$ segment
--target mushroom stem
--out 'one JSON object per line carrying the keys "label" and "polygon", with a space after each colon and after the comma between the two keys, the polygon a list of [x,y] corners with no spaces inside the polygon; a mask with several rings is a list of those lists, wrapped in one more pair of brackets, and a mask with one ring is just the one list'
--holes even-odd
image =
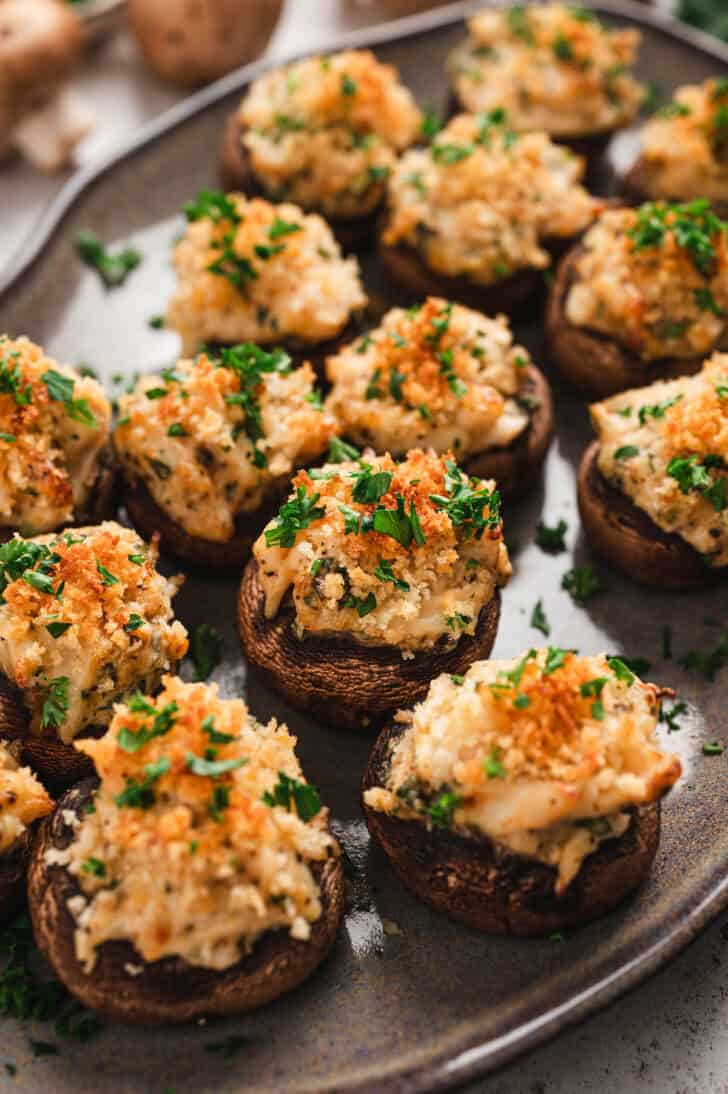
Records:
{"label": "mushroom stem", "polygon": [[46,172],[58,171],[69,164],[76,146],[93,125],[93,115],[86,103],[75,90],[67,86],[62,86],[54,97],[26,116],[10,132],[9,143],[26,157],[34,166]]}

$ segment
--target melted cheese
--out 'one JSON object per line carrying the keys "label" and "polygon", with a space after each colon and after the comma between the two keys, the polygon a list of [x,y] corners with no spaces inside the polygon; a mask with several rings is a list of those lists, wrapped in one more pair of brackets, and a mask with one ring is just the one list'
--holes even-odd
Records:
{"label": "melted cheese", "polygon": [[[293,939],[306,940],[322,909],[320,889],[310,866],[338,853],[338,845],[326,829],[327,810],[321,809],[303,821],[293,804],[268,804],[269,796],[279,802],[276,788],[286,776],[308,794],[294,750],[296,740],[282,723],[258,724],[240,699],[220,700],[216,685],[188,684],[166,676],[161,694],[144,709],[119,705],[105,737],[76,744],[93,759],[100,779],[93,812],[82,815],[68,849],[48,852],[49,862],[66,866],[83,891],[70,906],[77,925],[75,940],[76,955],[88,974],[93,970],[98,945],[113,939],[129,940],[145,962],[178,955],[190,964],[221,970],[237,962],[267,930],[287,930]],[[134,734],[148,735],[140,746]]]}
{"label": "melted cheese", "polygon": [[325,405],[339,421],[342,433],[358,444],[401,456],[412,448],[425,445],[439,452],[454,450],[461,459],[473,453],[508,444],[526,429],[529,419],[518,398],[524,368],[531,362],[527,351],[514,343],[506,317],[488,318],[476,311],[431,297],[421,307],[388,311],[381,326],[327,359],[327,375],[333,387]]}
{"label": "melted cheese", "polygon": [[293,201],[307,209],[318,209],[332,217],[359,217],[373,210],[380,202],[398,152],[414,142],[423,120],[410,91],[399,83],[396,68],[379,63],[369,51],[347,51],[328,57],[313,57],[265,74],[253,83],[241,105],[239,115],[245,130],[242,140],[257,178],[272,199]]}
{"label": "melted cheese", "polygon": [[542,130],[560,137],[579,137],[629,124],[637,116],[645,91],[631,74],[640,37],[639,32],[631,29],[608,30],[594,17],[558,3],[480,13],[468,20],[469,38],[451,54],[449,66],[460,103],[472,113],[504,106],[516,131]]}
{"label": "melted cheese", "polygon": [[7,582],[0,605],[0,669],[21,691],[32,718],[31,729],[34,734],[54,734],[67,743],[86,727],[105,725],[111,720],[113,703],[134,688],[154,689],[162,675],[187,652],[187,638],[183,625],[173,619],[171,601],[183,578],[165,578],[155,570],[156,545],[146,545],[134,532],[111,521],[95,527],[74,529],[58,537],[47,535],[29,541],[29,551],[44,546],[49,554],[28,564],[7,562],[25,541],[16,539],[0,548],[3,576]]}
{"label": "melted cheese", "polygon": [[[13,341],[3,334],[0,338],[0,525],[30,534],[47,531],[73,521],[75,512],[86,503],[97,476],[99,453],[108,442],[111,416],[111,407],[99,384],[68,366],[59,364],[24,336]],[[67,392],[71,395],[64,401],[57,397]]]}
{"label": "melted cheese", "polygon": [[671,102],[651,118],[642,130],[642,153],[640,159],[641,181],[649,197],[676,200],[690,200],[698,194],[715,202],[728,202],[728,88],[724,81],[708,80],[699,85],[687,85],[677,89]]}
{"label": "melted cheese", "polygon": [[30,825],[36,820],[50,813],[53,807],[53,802],[35,775],[29,767],[21,767],[15,754],[17,747],[0,741],[0,857],[11,854]]}
{"label": "melted cheese", "polygon": [[372,808],[429,824],[438,822],[465,831],[476,830],[501,845],[557,866],[557,891],[563,891],[600,840],[622,834],[628,822],[622,811],[656,800],[681,775],[678,757],[661,752],[654,739],[660,704],[658,689],[635,678],[619,679],[604,656],[578,657],[566,651],[531,651],[522,659],[482,661],[473,665],[459,684],[445,674],[433,681],[425,701],[397,716],[406,728],[394,745],[385,785],[367,790],[364,801]]}
{"label": "melted cheese", "polygon": [[[293,204],[274,205],[262,199],[247,200],[241,195],[229,195],[237,210],[238,223],[204,217],[191,223],[174,251],[174,264],[180,283],[168,306],[166,325],[181,334],[184,354],[195,354],[205,343],[216,342],[231,344],[248,341],[264,345],[295,342],[310,345],[338,336],[352,316],[367,303],[356,258],[345,258],[327,223],[316,214],[305,214]],[[233,273],[231,278],[210,268],[222,260],[228,249],[232,255],[222,265]],[[283,224],[290,227],[278,235]]]}
{"label": "melted cheese", "polygon": [[[115,433],[115,449],[128,473],[142,478],[157,503],[192,536],[223,542],[233,537],[236,515],[256,510],[286,481],[295,467],[318,460],[337,428],[331,416],[312,404],[315,376],[309,363],[291,372],[288,355],[280,355],[282,364],[274,367],[272,354],[263,363],[273,371],[259,372],[254,368],[260,352],[242,347],[219,362],[203,354],[193,361],[183,360],[162,376],[142,376],[132,393],[120,398],[121,421]],[[239,369],[225,364],[226,360],[239,362]],[[246,403],[235,402],[243,394]]]}
{"label": "melted cheese", "polygon": [[645,360],[653,360],[668,356],[701,356],[717,346],[725,336],[725,314],[728,310],[728,245],[723,230],[711,235],[715,258],[702,272],[687,248],[682,246],[669,226],[674,221],[675,211],[668,213],[668,228],[659,244],[638,248],[631,233],[637,229],[639,210],[621,209],[606,211],[582,240],[583,250],[576,263],[575,280],[567,295],[565,310],[569,323],[605,333]]}
{"label": "melted cheese", "polygon": [[[295,612],[296,633],[302,638],[306,633],[344,634],[363,644],[398,646],[406,654],[438,643],[455,644],[463,633],[474,634],[481,609],[510,577],[511,569],[497,513],[497,498],[491,497],[495,484],[462,476],[449,457],[413,449],[399,465],[390,457],[365,453],[362,462],[328,465],[320,471],[302,472],[293,481],[301,496],[288,500],[298,507],[302,499],[317,510],[316,517],[297,531],[291,547],[276,543],[283,516],[271,522],[254,546],[268,619],[274,617],[289,588]],[[481,492],[477,512],[487,520],[493,508],[492,524],[477,529],[471,520],[456,522],[432,497],[449,498],[457,489],[453,476],[463,488]],[[409,514],[414,510],[421,530],[420,544],[415,537],[406,544],[386,532],[366,528],[366,523],[381,509],[403,513],[399,521],[411,529]],[[364,466],[384,478],[382,495],[376,502],[358,502],[352,493]],[[360,529],[346,531],[353,517]]]}
{"label": "melted cheese", "polygon": [[[677,534],[716,567],[728,566],[728,355],[718,353],[705,363],[700,374],[625,392],[590,407],[592,420],[600,440],[599,469],[607,481],[626,495],[664,531]],[[681,479],[678,460],[687,460],[705,469],[694,487]]]}
{"label": "melted cheese", "polygon": [[465,276],[481,284],[493,284],[523,269],[548,267],[551,258],[541,244],[548,237],[570,237],[587,227],[599,205],[580,184],[584,163],[567,149],[554,145],[543,132],[518,136],[510,130],[508,119],[493,122],[467,115],[458,115],[438,134],[430,148],[406,151],[393,173],[389,195],[389,220],[383,239],[387,245],[405,244],[416,249],[431,268],[449,276]]}

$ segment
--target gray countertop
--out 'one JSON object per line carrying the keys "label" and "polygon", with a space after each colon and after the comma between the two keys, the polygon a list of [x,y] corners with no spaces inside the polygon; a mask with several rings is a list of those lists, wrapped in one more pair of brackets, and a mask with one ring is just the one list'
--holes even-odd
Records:
{"label": "gray countertop", "polygon": [[[669,966],[636,991],[539,1050],[471,1088],[485,1094],[593,1094],[616,1091],[631,1094],[728,1094],[728,916],[724,916]],[[160,83],[142,68],[132,45],[124,34],[119,34],[88,58],[80,82],[96,112],[97,126],[79,150],[80,163],[87,164],[182,97],[179,92]],[[290,0],[270,48],[270,56],[278,57],[323,43],[341,29],[381,18],[384,5],[374,0]],[[15,162],[0,169],[0,268],[4,267],[28,233],[42,206],[57,192],[65,177],[44,178],[22,163]]]}

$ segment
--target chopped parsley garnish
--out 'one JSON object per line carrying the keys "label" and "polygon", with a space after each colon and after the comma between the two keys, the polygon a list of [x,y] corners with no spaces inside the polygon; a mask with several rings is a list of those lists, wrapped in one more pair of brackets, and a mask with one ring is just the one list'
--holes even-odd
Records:
{"label": "chopped parsley garnish", "polygon": [[448,789],[442,789],[435,799],[425,808],[425,813],[435,827],[450,828],[453,822],[454,811],[460,804],[462,799],[459,795]]}
{"label": "chopped parsley garnish", "polygon": [[165,323],[165,317],[162,315],[156,315],[150,317],[147,321],[148,327],[155,330],[159,330],[164,329]]}
{"label": "chopped parsley garnish", "polygon": [[164,755],[157,761],[144,766],[144,779],[140,781],[132,777],[125,777],[125,789],[113,799],[118,807],[138,808],[144,810],[151,808],[156,801],[153,784],[170,769],[170,759]]}
{"label": "chopped parsley garnish", "polygon": [[543,550],[549,552],[558,553],[566,550],[565,535],[569,525],[562,518],[555,527],[549,527],[540,520],[537,526],[535,540],[538,546]]}
{"label": "chopped parsley garnish", "polygon": [[625,445],[615,450],[614,455],[615,460],[622,461],[633,458],[638,455],[640,451],[639,447],[632,445]]}
{"label": "chopped parsley garnish", "polygon": [[167,435],[173,437],[182,437],[188,435],[187,431],[181,423],[172,423],[167,430]]}
{"label": "chopped parsley garnish", "polygon": [[717,302],[712,292],[706,288],[694,289],[694,299],[696,304],[701,311],[707,311],[719,316],[723,316],[724,312]]}
{"label": "chopped parsley garnish", "polygon": [[533,609],[530,622],[531,627],[537,629],[547,637],[551,634],[551,629],[543,608],[542,600],[540,598],[536,603]]}
{"label": "chopped parsley garnish", "polygon": [[617,680],[625,684],[629,687],[634,683],[635,675],[624,660],[616,657],[608,658],[608,664],[615,676]]}
{"label": "chopped parsley garnish", "polygon": [[728,480],[722,476],[712,480],[707,468],[724,468],[721,457],[706,457],[701,463],[696,455],[686,457],[673,457],[667,465],[667,474],[676,480],[682,494],[688,494],[692,489],[701,494],[713,507],[716,511],[720,512],[728,507]]}
{"label": "chopped parsley garnish", "polygon": [[12,434],[0,431],[0,440],[6,443],[15,443],[17,440],[16,436]]}
{"label": "chopped parsley garnish", "polygon": [[668,119],[689,116],[692,112],[690,107],[677,101],[671,101],[660,108],[657,112],[657,117]]}
{"label": "chopped parsley garnish", "polygon": [[433,139],[442,128],[442,121],[437,113],[431,107],[426,107],[423,113],[421,128],[421,133],[428,141]]}
{"label": "chopped parsley garnish", "polygon": [[55,639],[60,637],[70,628],[72,624],[68,622],[58,621],[52,621],[46,624],[46,629],[51,636]]}
{"label": "chopped parsley garnish", "polygon": [[383,582],[390,582],[394,585],[396,589],[403,591],[409,591],[410,587],[408,583],[396,577],[393,571],[391,561],[380,558],[378,566],[374,569],[373,574],[379,580]]}
{"label": "chopped parsley garnish", "polygon": [[214,786],[211,802],[207,805],[209,814],[216,823],[221,823],[223,819],[222,811],[228,807],[230,802],[229,786],[223,784]]}
{"label": "chopped parsley garnish", "polygon": [[467,628],[472,621],[471,617],[459,612],[455,612],[453,615],[446,617],[446,623],[450,629],[454,630]]}
{"label": "chopped parsley garnish", "polygon": [[129,618],[123,629],[128,633],[132,633],[146,624],[146,620],[137,613],[131,612]]}
{"label": "chopped parsley garnish", "polygon": [[664,417],[666,411],[682,399],[682,395],[678,394],[674,396],[661,401],[655,404],[647,405],[643,405],[639,410],[638,417],[640,425],[644,425],[648,417],[658,419]]}
{"label": "chopped parsley garnish", "polygon": [[42,728],[50,727],[56,728],[62,725],[69,708],[69,699],[68,695],[69,685],[69,678],[65,676],[60,676],[52,679],[48,682],[45,699],[42,707],[40,724]]}
{"label": "chopped parsley garnish", "polygon": [[357,90],[357,83],[347,74],[342,72],[341,79],[341,92],[343,96],[350,97],[356,94]]}
{"label": "chopped parsley garnish", "polygon": [[102,861],[94,857],[90,857],[82,864],[82,871],[97,877],[104,877],[106,874],[106,866]]}
{"label": "chopped parsley garnish", "polygon": [[271,241],[275,241],[288,235],[296,233],[303,230],[303,225],[299,223],[286,221],[277,216],[268,228],[268,236]]}
{"label": "chopped parsley garnish", "polygon": [[450,678],[452,683],[456,686],[462,686],[465,681],[465,676],[458,674],[451,674]]}
{"label": "chopped parsley garnish", "polygon": [[462,397],[467,391],[467,387],[458,377],[454,369],[452,349],[447,349],[436,354],[440,367],[440,374],[446,378],[450,390],[458,397]]}
{"label": "chopped parsley garnish", "polygon": [[168,394],[166,388],[162,387],[156,387],[145,390],[145,395],[148,400],[153,401],[164,397]]}
{"label": "chopped parsley garnish", "polygon": [[71,378],[66,377],[55,370],[50,369],[42,374],[41,379],[45,385],[50,399],[62,403],[68,415],[74,420],[93,428],[96,424],[96,419],[91,411],[87,399],[74,399],[75,381]]}
{"label": "chopped parsley garnish", "polygon": [[3,594],[9,583],[22,578],[29,584],[43,592],[53,593],[53,587],[50,575],[59,558],[48,546],[19,538],[14,538],[0,545],[0,603],[4,603]]}
{"label": "chopped parsley garnish", "polygon": [[491,491],[478,480],[466,477],[454,461],[448,460],[446,464],[446,472],[445,483],[446,495],[430,495],[430,499],[438,509],[446,513],[453,526],[462,528],[465,539],[473,537],[479,540],[487,528],[497,528],[500,523],[500,495],[497,490]]}
{"label": "chopped parsley garnish", "polygon": [[102,242],[93,234],[89,232],[81,232],[76,239],[76,248],[79,256],[84,264],[97,271],[105,287],[109,289],[121,286],[132,271],[139,266],[142,260],[142,255],[137,249],[128,247],[114,254],[110,253]]}
{"label": "chopped parsley garnish", "polygon": [[210,675],[222,660],[223,646],[223,638],[213,625],[204,622],[195,626],[191,633],[189,651],[188,655],[195,669],[195,679],[199,681],[207,680]]}
{"label": "chopped parsley garnish", "polygon": [[210,760],[197,756],[192,753],[187,753],[185,760],[186,766],[189,771],[198,776],[209,777],[216,777],[241,767],[248,763],[248,759],[244,757],[233,758],[225,760]]}
{"label": "chopped parsley garnish", "polygon": [[686,204],[667,205],[661,202],[647,203],[638,208],[636,225],[627,233],[633,241],[635,251],[661,246],[668,231],[672,232],[675,242],[687,252],[697,270],[704,275],[708,273],[715,259],[716,254],[713,239],[717,234],[725,232],[728,226],[714,214],[708,199],[698,199]]}
{"label": "chopped parsley garnish", "polygon": [[474,152],[474,146],[470,145],[442,144],[434,144],[431,149],[433,161],[446,165],[454,165],[469,157]]}
{"label": "chopped parsley garnish", "polygon": [[[22,371],[18,360],[20,356],[19,351],[5,351],[0,356],[0,394],[11,394],[17,406],[26,406],[32,404],[32,385],[24,383]],[[0,339],[1,346],[4,339]]]}
{"label": "chopped parsley garnish", "polygon": [[486,775],[490,779],[497,778],[504,779],[506,776],[506,772],[500,758],[501,754],[500,749],[495,745],[491,750],[490,754],[483,760],[483,769]]}
{"label": "chopped parsley garnish", "polygon": [[309,784],[289,776],[284,772],[278,771],[278,781],[270,791],[265,791],[262,797],[263,802],[271,807],[280,806],[291,812],[293,808],[301,820],[305,822],[309,821],[320,812],[322,805],[319,794],[315,787]]}
{"label": "chopped parsley garnish", "polygon": [[366,504],[375,503],[389,490],[393,476],[391,472],[373,472],[371,465],[361,464],[361,470],[353,474],[354,484],[352,490],[352,499],[357,502]]}
{"label": "chopped parsley garnish", "polygon": [[358,459],[360,455],[359,449],[353,445],[348,443],[337,437],[332,437],[329,442],[328,462],[333,463],[339,463]]}
{"label": "chopped parsley garnish", "polygon": [[229,220],[235,225],[240,224],[240,219],[235,202],[227,197],[223,192],[206,189],[201,189],[195,200],[184,204],[183,211],[188,222],[195,222],[202,219],[209,219],[214,223],[218,223],[223,220]]}
{"label": "chopped parsley garnish", "polygon": [[102,580],[102,584],[107,587],[109,587],[119,583],[119,579],[113,574],[98,560],[96,560],[96,569]]}
{"label": "chopped parsley garnish", "polygon": [[552,674],[564,666],[567,655],[573,651],[557,647],[548,647],[547,654],[543,670],[543,675],[547,676]]}
{"label": "chopped parsley garnish", "polygon": [[595,700],[591,708],[592,717],[596,720],[601,721],[604,719],[604,708],[602,698],[601,698],[603,689],[608,680],[604,677],[599,677],[585,682],[580,685],[579,691],[582,698],[592,698]]}
{"label": "chopped parsley garnish", "polygon": [[603,590],[603,582],[590,564],[579,567],[575,567],[565,573],[562,578],[562,587],[567,590],[575,601],[579,603],[584,603]]}
{"label": "chopped parsley garnish", "polygon": [[326,512],[325,507],[316,505],[320,498],[320,494],[307,495],[305,485],[297,487],[295,495],[281,506],[278,515],[264,533],[267,546],[277,546],[288,548],[294,546],[298,532],[308,527],[313,522],[323,517]]}
{"label": "chopped parsley garnish", "polygon": [[117,736],[117,743],[122,750],[130,753],[134,753],[154,739],[166,735],[174,726],[178,709],[177,702],[168,703],[159,711],[146,699],[142,693],[136,692],[128,701],[129,710],[133,713],[143,713],[154,717],[150,725],[144,726],[135,731],[128,727],[122,727]]}
{"label": "chopped parsley garnish", "polygon": [[264,375],[273,374],[287,375],[291,370],[291,358],[285,351],[279,348],[267,351],[252,343],[245,343],[222,349],[219,364],[234,373],[238,381],[239,390],[227,396],[226,403],[240,407],[244,414],[243,431],[252,444],[255,466],[264,467],[267,461],[264,454],[257,446],[257,442],[264,437],[261,412],[258,396]]}
{"label": "chopped parsley garnish", "polygon": [[207,735],[212,744],[225,744],[230,743],[236,739],[233,735],[227,734],[216,730],[213,717],[212,715],[208,715],[203,720],[200,726],[201,731]]}
{"label": "chopped parsley garnish", "polygon": [[527,6],[518,4],[520,5],[514,5],[507,9],[506,16],[508,27],[511,33],[528,44],[534,44],[534,39],[532,30],[530,24]]}
{"label": "chopped parsley garnish", "polygon": [[552,43],[553,54],[561,61],[570,62],[574,60],[574,51],[570,40],[562,33],[557,34]]}
{"label": "chopped parsley garnish", "polygon": [[341,602],[341,608],[352,608],[356,610],[359,617],[362,618],[376,609],[377,605],[377,601],[373,592],[369,592],[366,597],[362,598],[357,597],[352,594],[345,596]]}

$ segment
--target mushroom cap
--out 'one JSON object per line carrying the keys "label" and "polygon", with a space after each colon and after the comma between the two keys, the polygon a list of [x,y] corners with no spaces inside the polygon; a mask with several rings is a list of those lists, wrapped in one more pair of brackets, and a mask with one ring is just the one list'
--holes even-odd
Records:
{"label": "mushroom cap", "polygon": [[82,46],[81,22],[71,5],[60,0],[0,0],[0,134],[10,129],[28,113],[46,104],[69,75],[80,55]]}
{"label": "mushroom cap", "polygon": [[259,55],[265,48],[278,20],[283,5],[281,0],[197,0],[128,0],[128,17],[131,30],[147,63],[162,78],[184,86],[196,86],[215,79]]}

